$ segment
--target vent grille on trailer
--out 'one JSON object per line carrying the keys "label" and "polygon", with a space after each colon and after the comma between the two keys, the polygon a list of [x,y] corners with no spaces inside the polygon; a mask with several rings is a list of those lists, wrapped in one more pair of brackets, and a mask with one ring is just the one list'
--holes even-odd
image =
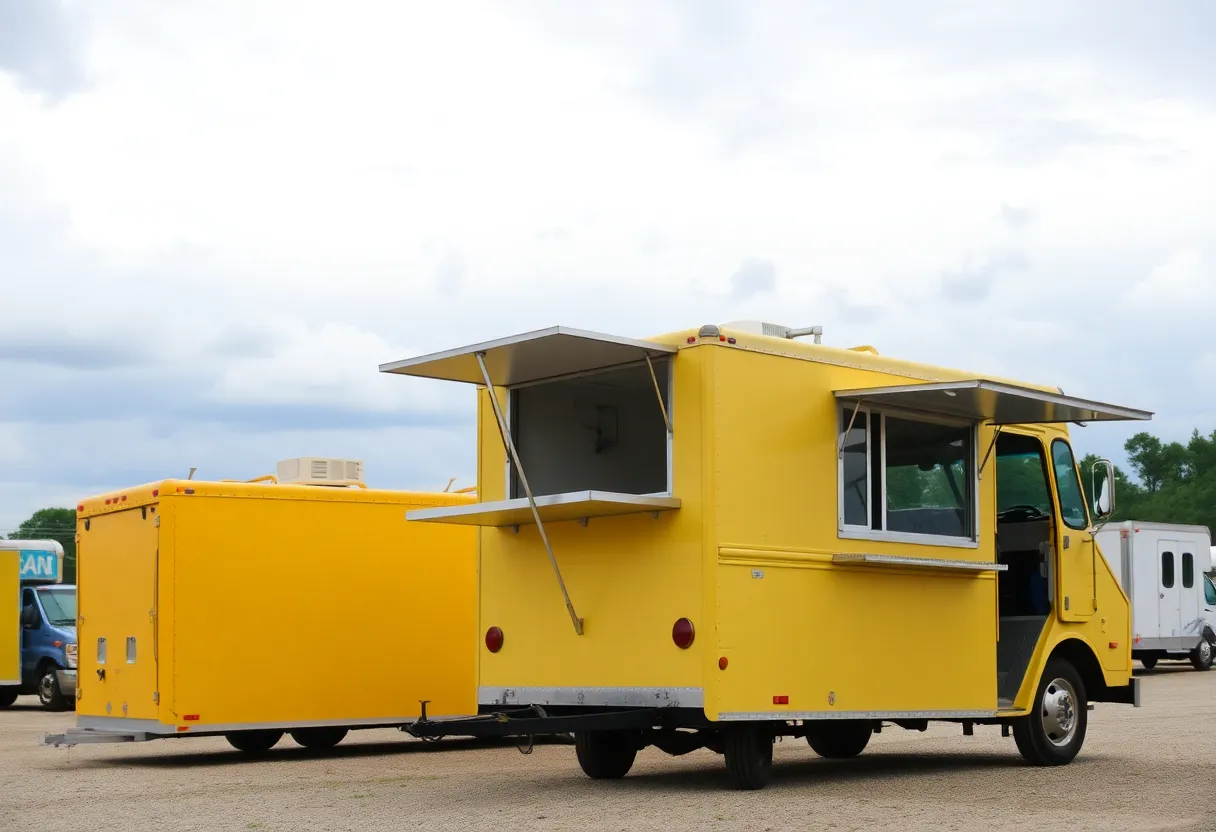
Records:
{"label": "vent grille on trailer", "polygon": [[359,460],[312,457],[303,457],[280,461],[277,465],[276,478],[281,483],[328,485],[354,485],[363,483],[363,462]]}

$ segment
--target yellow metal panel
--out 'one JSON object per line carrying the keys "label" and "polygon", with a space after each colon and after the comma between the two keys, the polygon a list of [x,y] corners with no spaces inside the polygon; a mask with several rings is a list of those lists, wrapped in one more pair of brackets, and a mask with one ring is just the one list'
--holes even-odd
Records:
{"label": "yellow metal panel", "polygon": [[[726,670],[717,672],[716,703],[718,713],[962,710],[996,710],[995,626],[992,614],[993,576],[899,574],[894,569],[834,565],[828,560],[804,556],[799,563],[737,558],[719,567],[719,652],[730,661]],[[773,705],[776,696],[788,697],[788,705]]]}
{"label": "yellow metal panel", "polygon": [[[675,433],[673,477],[681,503],[679,510],[661,512],[656,520],[648,514],[592,518],[586,527],[573,520],[545,525],[574,606],[584,621],[584,636],[575,634],[535,526],[522,526],[518,533],[496,528],[480,529],[480,631],[496,625],[504,631],[504,647],[495,655],[479,644],[479,685],[491,687],[701,687],[703,673],[702,648],[712,649],[714,621],[703,603],[703,573],[701,469],[701,364],[696,356],[676,361],[671,414]],[[479,492],[486,501],[503,499],[506,481],[505,455],[485,390],[479,393]],[[673,624],[681,617],[692,619],[697,634],[693,645],[685,651],[675,646],[671,636]]]}
{"label": "yellow metal panel", "polygon": [[0,684],[20,684],[20,662],[21,640],[20,613],[20,559],[19,552],[15,550],[0,550]]}
{"label": "yellow metal panel", "polygon": [[[80,715],[156,719],[159,715],[156,654],[154,636],[158,536],[155,505],[120,510],[91,518],[88,529],[79,533],[78,578],[79,629],[78,634],[78,664],[79,696],[77,711]],[[100,658],[104,639],[104,663]]]}
{"label": "yellow metal panel", "polygon": [[[140,518],[143,503],[160,519],[160,556],[153,575],[159,583],[157,654],[160,661],[160,712],[150,716],[177,729],[321,721],[335,724],[415,718],[425,697],[430,715],[451,716],[475,713],[475,529],[405,522],[405,513],[413,508],[471,503],[472,496],[290,485],[169,481],[129,490],[127,503],[142,507],[113,514],[95,499],[85,506],[91,529],[81,532],[81,611],[84,618],[81,653],[82,715],[123,716],[115,704],[107,715],[104,697],[97,695],[95,637],[103,621],[147,611],[132,562],[115,566],[95,556],[97,533],[123,514]],[[123,646],[110,644],[109,665],[120,659]],[[127,545],[128,561],[138,560],[139,547]]]}

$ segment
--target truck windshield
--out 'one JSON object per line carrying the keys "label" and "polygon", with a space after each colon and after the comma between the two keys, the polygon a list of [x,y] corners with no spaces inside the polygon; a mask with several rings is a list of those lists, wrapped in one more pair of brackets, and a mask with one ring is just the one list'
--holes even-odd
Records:
{"label": "truck windshield", "polygon": [[75,625],[77,617],[77,597],[75,589],[39,589],[38,594],[42,607],[50,624],[60,626]]}

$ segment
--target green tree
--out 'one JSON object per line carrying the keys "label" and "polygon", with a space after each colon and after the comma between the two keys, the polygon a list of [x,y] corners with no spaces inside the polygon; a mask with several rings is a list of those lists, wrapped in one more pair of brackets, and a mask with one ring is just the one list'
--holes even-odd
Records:
{"label": "green tree", "polygon": [[10,540],[56,540],[63,546],[64,554],[63,579],[65,583],[75,583],[76,575],[76,511],[69,508],[45,508],[37,511],[28,519],[20,525],[17,531],[9,535]]}

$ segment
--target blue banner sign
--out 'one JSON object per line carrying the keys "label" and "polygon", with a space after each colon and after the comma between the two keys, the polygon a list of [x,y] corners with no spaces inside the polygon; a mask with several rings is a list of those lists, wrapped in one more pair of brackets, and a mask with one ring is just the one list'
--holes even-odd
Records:
{"label": "blue banner sign", "polygon": [[61,559],[56,552],[46,550],[22,549],[19,552],[20,564],[20,581],[39,581],[58,582],[62,579],[61,570]]}

